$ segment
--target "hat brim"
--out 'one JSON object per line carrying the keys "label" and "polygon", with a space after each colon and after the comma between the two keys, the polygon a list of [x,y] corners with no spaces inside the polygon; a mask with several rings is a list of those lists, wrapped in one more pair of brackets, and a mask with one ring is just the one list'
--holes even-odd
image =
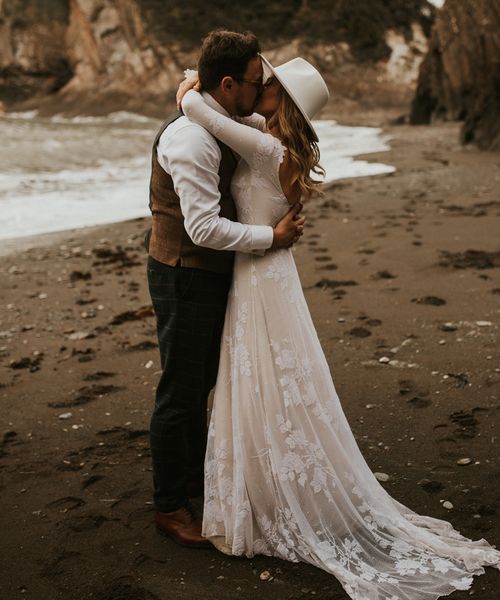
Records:
{"label": "hat brim", "polygon": [[259,53],[261,59],[267,68],[271,71],[273,75],[280,83],[292,100],[306,121],[314,137],[316,142],[319,142],[319,138],[313,126],[311,121],[305,112],[302,108],[294,95],[289,88],[283,81],[270,62],[263,55]]}

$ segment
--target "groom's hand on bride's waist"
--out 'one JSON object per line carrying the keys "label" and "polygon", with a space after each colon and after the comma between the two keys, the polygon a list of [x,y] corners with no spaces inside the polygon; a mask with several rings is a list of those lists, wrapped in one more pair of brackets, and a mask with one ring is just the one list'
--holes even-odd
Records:
{"label": "groom's hand on bride's waist", "polygon": [[285,248],[290,247],[299,240],[303,233],[305,220],[305,217],[300,215],[303,205],[298,201],[288,212],[283,218],[273,229],[273,239],[272,248]]}

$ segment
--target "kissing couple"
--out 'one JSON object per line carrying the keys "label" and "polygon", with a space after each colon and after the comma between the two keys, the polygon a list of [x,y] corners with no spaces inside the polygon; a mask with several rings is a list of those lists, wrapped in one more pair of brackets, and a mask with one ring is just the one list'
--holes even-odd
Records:
{"label": "kissing couple", "polygon": [[[344,414],[302,290],[291,248],[303,233],[302,203],[318,192],[319,158],[318,139],[311,120],[330,98],[325,81],[313,65],[299,57],[274,68],[261,52],[255,35],[219,30],[209,33],[202,43],[197,75],[182,83],[178,95],[182,108],[163,124],[153,144],[150,202],[152,218],[147,269],[149,288],[156,317],[162,370],[150,426],[156,527],[180,544],[192,547],[214,546],[227,555],[251,557],[260,554],[309,563],[336,576],[352,600],[430,600],[471,586],[473,576],[484,572],[483,565],[500,566],[500,553],[485,540],[472,541],[460,534],[449,522],[415,513],[389,495],[375,477],[363,457]],[[188,499],[204,493],[203,516],[198,516]],[[207,396],[215,385],[213,407],[207,427]]]}

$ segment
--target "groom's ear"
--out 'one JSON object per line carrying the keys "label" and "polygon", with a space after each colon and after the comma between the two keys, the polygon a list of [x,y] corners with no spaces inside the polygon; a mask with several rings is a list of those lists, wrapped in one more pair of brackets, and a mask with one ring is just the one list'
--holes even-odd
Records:
{"label": "groom's ear", "polygon": [[232,89],[234,85],[234,81],[232,77],[228,76],[225,76],[221,81],[220,88],[221,86],[222,91],[226,92],[231,92]]}

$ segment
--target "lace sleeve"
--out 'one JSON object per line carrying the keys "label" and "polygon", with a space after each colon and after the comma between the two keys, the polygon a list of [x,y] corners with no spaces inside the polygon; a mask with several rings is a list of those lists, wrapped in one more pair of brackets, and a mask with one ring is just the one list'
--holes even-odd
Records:
{"label": "lace sleeve", "polygon": [[267,132],[266,124],[266,120],[261,114],[254,113],[247,117],[234,117],[235,121],[256,129],[258,129],[263,132]]}
{"label": "lace sleeve", "polygon": [[200,94],[193,90],[189,90],[182,99],[182,108],[185,115],[191,120],[199,124],[209,131],[212,135],[227,145],[240,155],[249,165],[262,167],[267,164],[265,159],[278,159],[280,163],[283,156],[284,148],[279,140],[270,134],[250,126],[237,122],[226,116],[221,114],[207,105]]}

